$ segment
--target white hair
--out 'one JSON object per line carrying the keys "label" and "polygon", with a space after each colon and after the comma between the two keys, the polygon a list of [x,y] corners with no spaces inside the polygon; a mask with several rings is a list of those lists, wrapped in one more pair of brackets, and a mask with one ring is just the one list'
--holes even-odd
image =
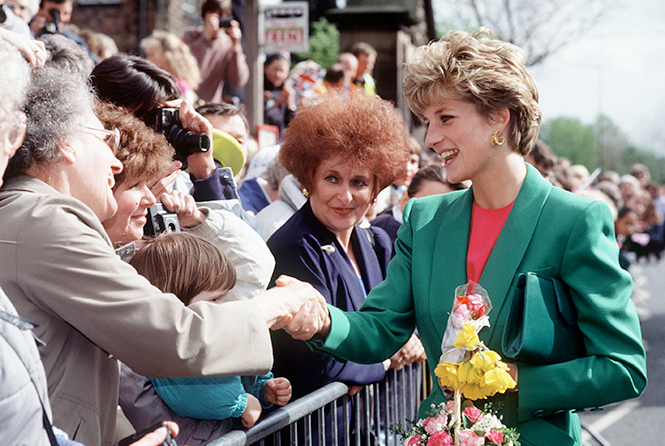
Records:
{"label": "white hair", "polygon": [[27,62],[13,45],[0,38],[0,59],[2,62],[2,68],[0,71],[0,92],[3,92],[0,96],[0,106],[8,112],[12,112],[20,109],[25,97],[25,93],[30,79],[30,68]]}

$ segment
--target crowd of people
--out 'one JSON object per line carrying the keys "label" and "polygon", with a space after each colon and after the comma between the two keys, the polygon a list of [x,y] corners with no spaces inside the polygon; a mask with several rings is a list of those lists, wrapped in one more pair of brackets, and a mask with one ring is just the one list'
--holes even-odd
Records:
{"label": "crowd of people", "polygon": [[628,173],[621,175],[614,171],[603,171],[599,167],[592,174],[584,165],[573,165],[564,157],[557,157],[546,143],[539,139],[527,159],[534,166],[555,186],[605,202],[609,207],[615,223],[614,227],[616,236],[620,249],[620,261],[623,268],[628,269],[632,261],[647,261],[660,260],[665,250],[665,186],[652,181],[648,167],[639,163],[634,164]]}
{"label": "crowd of people", "polygon": [[[557,157],[537,136],[541,118],[535,82],[525,70],[523,53],[515,46],[489,38],[489,31],[455,32],[417,50],[405,73],[405,96],[412,111],[428,126],[424,146],[410,135],[393,104],[378,97],[372,71],[378,53],[367,43],[354,44],[328,71],[309,60],[292,66],[289,53],[269,54],[265,60],[265,118],[277,130],[279,145],[257,149],[237,94],[249,77],[239,23],[233,19],[230,1],[204,0],[201,29],[189,29],[181,39],[159,30],[141,43],[147,57],[114,54],[64,28],[71,15],[72,0],[43,0],[28,30],[0,28],[0,87],[7,92],[0,105],[0,138],[4,184],[0,190],[0,296],[1,370],[21,370],[0,384],[0,436],[17,445],[114,445],[120,439],[164,420],[179,444],[201,445],[234,428],[253,426],[263,413],[336,380],[348,384],[351,396],[368,384],[381,381],[387,370],[426,361],[434,371],[455,287],[474,280],[488,290],[498,310],[487,345],[498,352],[514,275],[528,271],[561,279],[571,290],[587,354],[562,364],[509,363],[519,391],[500,398],[505,423],[522,433],[521,444],[582,444],[576,411],[640,395],[646,384],[645,359],[625,251],[661,258],[665,199],[649,181],[647,168],[636,165],[630,175],[589,171]],[[165,234],[148,233],[154,213],[175,225]],[[139,446],[160,445],[168,431],[162,427],[134,444]],[[420,411],[447,398],[437,384]],[[4,390],[11,388],[25,403],[17,405]],[[52,34],[42,32],[53,21],[59,26]]]}

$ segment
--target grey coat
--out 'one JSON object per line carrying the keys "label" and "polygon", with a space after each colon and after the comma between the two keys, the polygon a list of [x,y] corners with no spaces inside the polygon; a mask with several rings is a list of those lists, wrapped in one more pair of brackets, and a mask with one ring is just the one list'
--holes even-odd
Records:
{"label": "grey coat", "polygon": [[4,293],[0,289],[0,438],[3,444],[15,446],[49,446],[50,443],[42,421],[43,411],[41,402],[43,402],[49,418],[52,418],[47,395],[46,376],[40,360],[35,340],[30,330],[31,324],[24,320],[20,320],[13,306]]}

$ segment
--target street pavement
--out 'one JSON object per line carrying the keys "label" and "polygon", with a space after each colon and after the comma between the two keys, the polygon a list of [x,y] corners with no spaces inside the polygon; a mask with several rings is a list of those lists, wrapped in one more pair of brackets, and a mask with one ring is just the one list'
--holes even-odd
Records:
{"label": "street pavement", "polygon": [[[603,411],[580,413],[580,420],[589,430],[583,429],[583,438],[585,446],[627,446],[665,444],[662,431],[665,427],[665,260],[648,263],[643,259],[641,263],[635,263],[629,268],[634,281],[633,300],[640,316],[643,339],[647,354],[647,368],[648,386],[640,398],[605,406]],[[588,434],[594,431],[595,437]]]}

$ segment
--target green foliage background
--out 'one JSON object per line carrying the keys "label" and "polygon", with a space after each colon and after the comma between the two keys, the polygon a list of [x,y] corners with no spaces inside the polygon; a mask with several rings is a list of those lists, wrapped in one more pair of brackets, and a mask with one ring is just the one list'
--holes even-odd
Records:
{"label": "green foliage background", "polygon": [[339,32],[334,24],[328,22],[324,17],[317,21],[312,23],[311,28],[311,32],[309,38],[309,50],[304,53],[297,53],[294,58],[298,60],[312,60],[328,70],[336,60],[339,53]]}
{"label": "green foliage background", "polygon": [[651,176],[653,182],[665,184],[665,159],[649,150],[634,146],[615,124],[606,115],[600,115],[594,124],[584,124],[578,118],[562,117],[546,120],[541,126],[540,138],[549,145],[557,156],[564,157],[570,160],[571,164],[582,164],[592,171],[599,166],[604,170],[612,170],[622,175],[628,173],[634,163],[640,163],[645,165],[649,168]]}

